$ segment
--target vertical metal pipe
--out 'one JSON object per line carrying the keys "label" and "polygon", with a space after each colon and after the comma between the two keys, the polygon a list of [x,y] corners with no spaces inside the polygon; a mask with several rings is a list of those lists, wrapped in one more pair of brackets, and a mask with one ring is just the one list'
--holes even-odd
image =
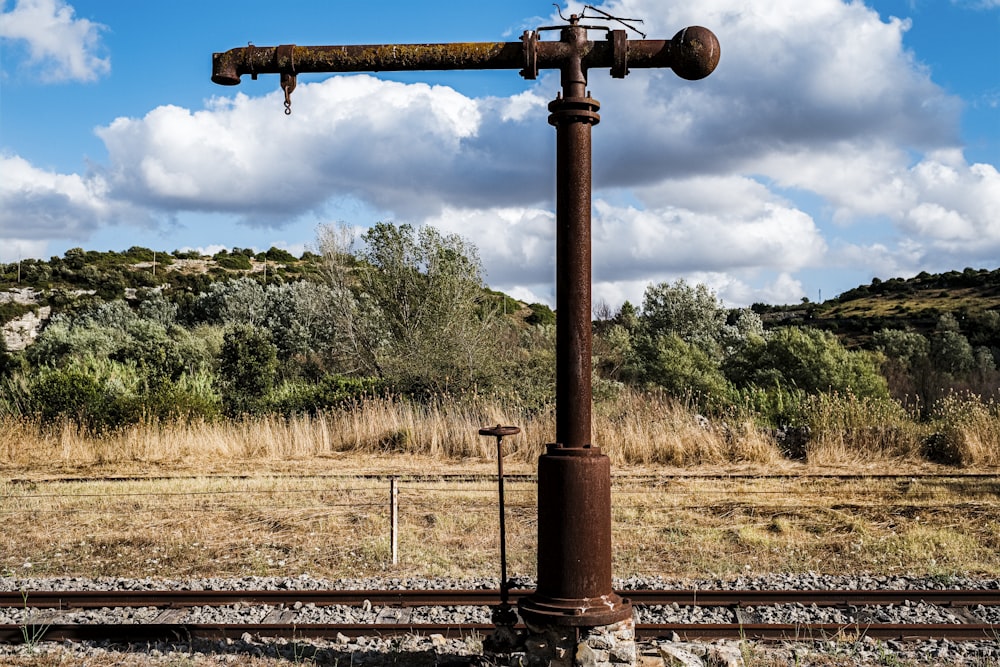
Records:
{"label": "vertical metal pipe", "polygon": [[587,49],[586,30],[574,24],[562,32],[562,41],[572,46],[575,56],[562,65],[562,94],[549,105],[549,121],[557,130],[556,203],[557,248],[556,441],[539,459],[538,486],[538,563],[536,592],[520,602],[520,612],[529,627],[561,626],[596,627],[616,623],[632,616],[631,604],[614,593],[612,583],[610,461],[591,441],[591,127],[599,122],[599,104],[588,96],[582,58]]}
{"label": "vertical metal pipe", "polygon": [[[557,204],[556,355],[556,441],[566,447],[585,447],[591,445],[591,232],[591,123],[572,117],[560,116],[561,111],[554,111],[557,133]],[[552,103],[557,108],[570,104],[565,98]]]}

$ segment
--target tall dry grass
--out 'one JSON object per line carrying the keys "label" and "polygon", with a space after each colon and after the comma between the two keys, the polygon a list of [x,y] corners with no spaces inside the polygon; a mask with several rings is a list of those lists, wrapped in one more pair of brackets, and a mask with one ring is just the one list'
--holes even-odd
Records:
{"label": "tall dry grass", "polygon": [[985,401],[973,400],[968,395],[954,394],[945,397],[937,403],[933,412],[933,422],[935,429],[927,444],[933,450],[925,453],[939,456],[944,462],[966,466],[1000,466],[1000,405],[994,400]]}
{"label": "tall dry grass", "polygon": [[[522,434],[505,440],[505,456],[513,462],[532,462],[554,438],[555,422],[553,411],[532,411],[479,397],[456,399],[446,397],[424,403],[386,397],[364,401],[351,409],[333,410],[314,416],[271,416],[225,421],[152,421],[97,435],[69,421],[49,426],[34,420],[0,415],[0,465],[27,466],[35,464],[82,466],[134,462],[195,464],[252,459],[273,460],[301,459],[345,452],[368,454],[413,454],[448,461],[495,458],[495,440],[477,435],[480,427],[501,423],[520,426]],[[810,463],[838,465],[885,460],[917,460],[943,450],[951,463],[974,466],[1000,465],[1000,408],[973,397],[953,396],[941,402],[931,423],[921,423],[896,403],[829,394],[808,399],[801,412],[811,432],[805,449]],[[599,402],[594,408],[593,439],[616,464],[684,466],[733,463],[773,464],[783,457],[773,432],[759,426],[752,412],[735,407],[726,414],[707,419],[690,406],[665,395],[624,391],[614,398]]]}
{"label": "tall dry grass", "polygon": [[810,439],[806,447],[808,461],[820,465],[851,465],[875,459],[911,459],[920,457],[922,444],[928,427],[919,423],[915,415],[907,411],[896,401],[856,396],[852,394],[821,394],[808,397],[801,407],[803,421],[810,429]]}

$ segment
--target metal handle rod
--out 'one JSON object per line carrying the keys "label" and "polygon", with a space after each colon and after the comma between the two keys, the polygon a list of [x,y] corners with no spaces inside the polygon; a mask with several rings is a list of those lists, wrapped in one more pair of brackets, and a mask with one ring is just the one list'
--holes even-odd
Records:
{"label": "metal handle rod", "polygon": [[501,603],[501,608],[509,608],[509,584],[507,576],[506,537],[505,514],[504,479],[502,443],[503,436],[520,434],[520,428],[513,426],[503,426],[498,424],[494,427],[482,428],[478,431],[480,435],[496,437],[497,445],[498,487],[499,513],[500,547],[501,579],[500,585]]}
{"label": "metal handle rod", "polygon": [[501,575],[500,592],[501,604],[505,605],[509,603],[509,584],[507,574],[506,536],[505,517],[504,479],[502,445],[502,436],[497,436],[497,443],[498,478],[499,510],[500,552]]}

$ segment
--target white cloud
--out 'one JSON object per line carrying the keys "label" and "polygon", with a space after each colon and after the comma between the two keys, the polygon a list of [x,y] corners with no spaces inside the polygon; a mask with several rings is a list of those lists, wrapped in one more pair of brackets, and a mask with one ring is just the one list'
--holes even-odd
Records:
{"label": "white cloud", "polygon": [[14,0],[14,7],[8,11],[4,1],[0,6],[0,38],[25,42],[28,50],[28,59],[42,80],[52,82],[71,80],[87,82],[96,80],[110,71],[110,58],[102,55],[101,33],[107,27],[84,18],[76,18],[74,8],[62,0]]}
{"label": "white cloud", "polygon": [[[158,107],[140,119],[120,118],[97,131],[110,152],[109,180],[118,196],[158,208],[236,212],[254,223],[282,224],[305,212],[320,208],[331,198],[356,197],[378,208],[416,217],[435,214],[445,200],[483,203],[497,199],[497,189],[473,182],[490,180],[498,169],[511,168],[519,159],[514,152],[494,162],[496,142],[510,144],[509,137],[499,138],[509,124],[499,119],[498,107],[509,107],[508,100],[472,100],[445,86],[388,82],[363,75],[337,77],[297,87],[292,117],[283,115],[277,93],[254,99],[241,94],[229,99],[214,99],[206,110],[194,112],[174,106]],[[486,147],[481,145],[484,108],[494,121]]]}
{"label": "white cloud", "polygon": [[82,238],[111,216],[112,208],[108,200],[105,183],[100,178],[85,178],[75,174],[60,174],[38,169],[19,156],[0,156],[0,173],[4,174],[0,182],[0,236],[29,240],[50,238],[57,235]]}
{"label": "white cloud", "polygon": [[165,221],[154,220],[146,210],[112,198],[105,180],[98,175],[63,174],[38,168],[20,156],[0,154],[0,240],[4,249],[2,255],[9,258],[20,249],[25,250],[21,256],[44,257],[49,240],[57,239],[61,242],[83,243],[100,229],[114,225],[148,228]]}
{"label": "white cloud", "polygon": [[48,248],[48,242],[44,240],[29,240],[0,236],[0,262],[7,263],[11,263],[19,261],[24,258],[42,258],[46,257]]}
{"label": "white cloud", "polygon": [[[797,299],[805,294],[802,273],[816,269],[898,272],[994,262],[1000,255],[1000,177],[994,164],[968,164],[959,148],[960,101],[933,83],[929,70],[903,47],[908,21],[882,18],[862,3],[837,0],[776,0],[766,3],[720,0],[676,4],[658,0],[624,0],[601,5],[614,15],[642,16],[652,37],[669,36],[688,24],[709,25],[719,36],[723,54],[718,70],[702,82],[684,82],[670,72],[634,70],[626,80],[612,80],[606,71],[591,71],[590,90],[601,102],[602,121],[594,130],[594,295],[616,305],[624,298],[638,300],[647,283],[678,278],[706,281],[731,303]],[[338,200],[352,200],[400,222],[428,223],[466,236],[478,246],[491,284],[517,295],[551,302],[554,277],[554,131],[546,122],[546,103],[558,90],[558,76],[549,72],[517,95],[473,99],[444,86],[387,82],[367,75],[335,77],[297,87],[291,117],[283,115],[280,91],[256,99],[242,94],[211,100],[201,111],[162,105],[140,118],[119,118],[97,131],[108,149],[109,164],[88,177],[34,171],[30,181],[82,216],[67,218],[70,230],[97,226],[124,203],[166,213],[200,211],[239,216],[249,224],[279,226],[322,213]]]}

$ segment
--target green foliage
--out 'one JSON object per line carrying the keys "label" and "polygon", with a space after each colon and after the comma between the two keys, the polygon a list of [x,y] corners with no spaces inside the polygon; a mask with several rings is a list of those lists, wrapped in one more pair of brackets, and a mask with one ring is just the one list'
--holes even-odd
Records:
{"label": "green foliage", "polygon": [[835,391],[855,394],[861,396],[888,396],[885,380],[879,374],[875,358],[865,351],[847,351],[831,333],[818,330],[789,327],[775,331],[766,339],[748,345],[728,359],[725,365],[726,375],[738,388],[753,385],[766,388],[788,386],[812,393]]}
{"label": "green foliage", "polygon": [[488,385],[498,379],[497,319],[493,310],[483,307],[484,287],[476,249],[456,235],[443,235],[431,227],[416,228],[379,222],[361,237],[366,244],[356,257],[352,254],[350,231],[327,227],[320,230],[319,245],[324,254],[326,274],[333,298],[331,306],[338,338],[340,371],[379,377],[405,392],[454,392]]}
{"label": "green foliage", "polygon": [[897,360],[906,366],[910,366],[929,355],[930,351],[929,341],[922,335],[916,332],[910,331],[883,329],[876,333],[874,337],[875,347],[891,359]]}
{"label": "green foliage", "polygon": [[30,312],[37,311],[37,306],[33,306],[12,301],[0,302],[0,325],[19,318]]}
{"label": "green foliage", "polygon": [[680,335],[672,332],[655,336],[643,335],[636,340],[634,359],[638,362],[627,367],[623,374],[626,379],[645,387],[658,386],[678,397],[694,397],[698,403],[711,404],[727,396],[729,389],[728,383],[715,360],[703,349],[682,339]]}
{"label": "green foliage", "polygon": [[525,319],[526,323],[533,325],[540,325],[545,326],[554,325],[556,321],[556,317],[554,311],[545,304],[537,303],[533,303],[528,306],[532,313]]}
{"label": "green foliage", "polygon": [[712,359],[720,356],[720,341],[726,321],[726,311],[714,293],[704,284],[692,286],[680,279],[671,284],[663,283],[649,286],[644,293],[642,319],[647,333],[653,337],[674,334],[686,343],[699,349]]}
{"label": "green foliage", "polygon": [[223,269],[236,270],[250,270],[252,266],[250,258],[242,254],[223,255],[220,253],[214,256],[217,265]]}
{"label": "green foliage", "polygon": [[336,355],[332,352],[336,342],[336,325],[329,306],[334,297],[332,290],[326,285],[300,281],[279,285],[271,285],[264,290],[263,321],[277,347],[279,359],[286,363],[294,359],[302,360],[314,357],[326,361]]}
{"label": "green foliage", "polygon": [[186,317],[190,322],[226,325],[240,323],[259,325],[265,320],[265,294],[262,285],[250,278],[243,277],[235,279],[225,280],[212,283],[207,290],[199,295],[187,310]]}
{"label": "green foliage", "polygon": [[285,250],[277,248],[272,246],[271,248],[264,253],[266,259],[273,262],[293,262],[297,260],[292,254]]}
{"label": "green foliage", "polygon": [[9,351],[4,337],[0,334],[0,380],[10,377],[20,366],[19,360],[15,358],[13,354]]}
{"label": "green foliage", "polygon": [[772,428],[801,427],[807,424],[803,407],[808,395],[802,389],[780,385],[765,387],[751,385],[733,389],[733,405],[744,413],[752,416],[759,425]]}
{"label": "green foliage", "polygon": [[237,323],[226,328],[219,360],[219,375],[222,387],[222,397],[227,413],[235,415],[259,411],[264,396],[273,388],[277,375],[277,349],[267,331],[244,323]]}
{"label": "green foliage", "polygon": [[152,262],[154,258],[154,251],[151,249],[139,246],[133,246],[124,252],[125,257],[134,262]]}
{"label": "green foliage", "polygon": [[272,410],[288,416],[302,413],[315,414],[327,409],[349,407],[367,398],[374,397],[385,391],[385,385],[380,379],[369,377],[349,377],[333,375],[323,376],[318,382],[291,381],[283,383],[268,396],[268,401]]}
{"label": "green foliage", "polygon": [[[274,247],[263,253],[240,247],[218,253],[214,262],[194,251],[161,253],[137,245],[122,252],[99,252],[73,248],[60,257],[0,265],[0,287],[33,287],[56,313],[24,353],[11,354],[0,348],[0,378],[5,380],[2,410],[44,412],[40,397],[52,396],[74,418],[95,428],[108,428],[152,416],[213,416],[271,409],[288,414],[339,405],[375,387],[422,396],[440,393],[481,392],[504,397],[531,410],[549,410],[554,393],[554,312],[543,304],[531,304],[525,321],[497,316],[525,310],[507,295],[485,289],[475,248],[457,236],[381,222],[363,235],[364,247],[354,250],[347,235],[321,229],[321,256],[307,252],[299,259]],[[819,395],[884,396],[886,383],[873,371],[879,363],[893,395],[901,404],[927,412],[949,390],[967,390],[986,398],[1000,386],[1000,271],[968,270],[876,281],[826,303],[727,310],[707,287],[677,282],[649,286],[640,311],[626,302],[614,317],[605,311],[594,324],[594,397],[615,394],[624,382],[662,388],[679,397],[696,397],[702,410],[733,400],[756,412],[760,421],[774,425],[804,424],[803,402]],[[256,329],[259,347],[244,361],[232,335],[237,323]],[[38,306],[7,303],[0,305],[0,320],[8,320]],[[246,277],[252,259],[267,260],[267,276]],[[881,356],[844,349],[842,342],[879,351]],[[241,375],[240,364],[262,368],[264,373]],[[79,388],[80,405],[69,404],[68,392]],[[123,297],[128,288],[139,288],[128,304]],[[824,327],[837,332],[840,340],[817,330]]]}
{"label": "green foliage", "polygon": [[36,416],[46,423],[52,423],[68,419],[91,431],[98,432],[113,430],[127,424],[141,421],[145,408],[136,391],[137,377],[133,368],[112,362],[84,357],[63,368],[44,368],[30,378],[25,387],[25,395],[19,402],[27,414]]}

